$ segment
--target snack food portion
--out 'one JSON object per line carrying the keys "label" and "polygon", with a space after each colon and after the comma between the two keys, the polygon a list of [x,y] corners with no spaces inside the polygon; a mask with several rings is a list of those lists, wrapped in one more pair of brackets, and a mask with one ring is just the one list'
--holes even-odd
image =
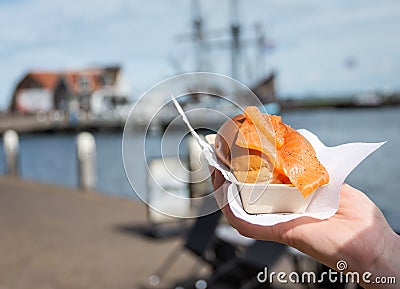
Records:
{"label": "snack food portion", "polygon": [[215,141],[215,152],[217,156],[224,164],[230,168],[239,182],[248,183],[256,183],[269,181],[273,184],[291,184],[297,188],[305,198],[318,188],[329,183],[329,175],[326,169],[317,158],[315,150],[305,137],[288,125],[283,123],[280,116],[262,114],[254,105],[244,109],[244,114],[238,115],[224,123],[218,132]]}

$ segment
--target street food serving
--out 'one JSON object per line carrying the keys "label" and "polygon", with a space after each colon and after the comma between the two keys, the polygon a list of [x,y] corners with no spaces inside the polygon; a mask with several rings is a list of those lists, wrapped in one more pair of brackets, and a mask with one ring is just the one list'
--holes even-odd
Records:
{"label": "street food serving", "polygon": [[282,122],[281,116],[262,114],[255,105],[244,108],[244,114],[240,114],[225,122],[219,130],[215,139],[215,152],[217,156],[233,173],[239,182],[246,183],[256,183],[269,182],[273,184],[284,184],[293,186],[299,190],[304,198],[310,195],[318,188],[329,183],[329,173],[317,158],[315,150],[307,139],[293,128]]}

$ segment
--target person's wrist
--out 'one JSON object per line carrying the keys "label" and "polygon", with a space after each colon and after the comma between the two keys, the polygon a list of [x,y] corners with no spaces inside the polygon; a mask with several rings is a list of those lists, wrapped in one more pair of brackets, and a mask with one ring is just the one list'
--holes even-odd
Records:
{"label": "person's wrist", "polygon": [[[398,235],[389,227],[383,234],[382,237],[383,249],[376,252],[377,256],[373,263],[367,266],[363,267],[363,273],[367,272],[367,276],[371,274],[367,280],[362,280],[362,285],[366,288],[396,288],[400,282],[400,236]],[[380,278],[384,277],[387,282],[388,278],[395,278],[395,282],[396,284],[377,284],[377,277]],[[393,283],[393,279],[389,281]]]}

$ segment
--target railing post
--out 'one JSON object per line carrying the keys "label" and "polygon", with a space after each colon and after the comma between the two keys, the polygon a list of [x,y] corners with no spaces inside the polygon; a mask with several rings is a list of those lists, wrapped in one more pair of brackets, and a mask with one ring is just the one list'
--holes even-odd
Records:
{"label": "railing post", "polygon": [[92,134],[86,132],[82,132],[77,135],[76,142],[76,148],[78,164],[78,179],[79,187],[84,190],[94,190],[96,183],[96,147],[95,140]]}
{"label": "railing post", "polygon": [[17,132],[14,130],[8,130],[4,132],[3,137],[3,146],[5,158],[6,168],[5,166],[6,173],[7,175],[14,176],[19,176],[19,138]]}

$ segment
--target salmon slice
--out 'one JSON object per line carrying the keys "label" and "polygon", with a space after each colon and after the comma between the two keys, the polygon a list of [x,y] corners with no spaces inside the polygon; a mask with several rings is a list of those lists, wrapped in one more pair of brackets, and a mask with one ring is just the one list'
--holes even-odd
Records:
{"label": "salmon slice", "polygon": [[[266,119],[262,113],[261,113],[257,107],[253,106],[249,106],[244,109],[244,111],[246,118],[252,122],[257,129],[269,142],[269,143],[273,144],[275,143],[275,139],[274,130],[269,119]],[[270,152],[272,153],[274,150]]]}
{"label": "salmon slice", "polygon": [[249,107],[245,109],[245,118],[240,127],[235,143],[239,147],[257,151],[264,153],[269,159],[274,168],[272,178],[272,183],[281,184],[292,184],[306,197],[318,188],[329,182],[329,175],[325,167],[319,161],[316,156],[316,152],[306,138],[288,125],[284,124],[280,116],[263,114],[255,107]]}
{"label": "salmon slice", "polygon": [[282,174],[279,173],[275,170],[272,177],[271,183],[274,184],[291,184],[290,180],[289,179],[286,175]]}
{"label": "salmon slice", "polygon": [[271,143],[264,134],[259,131],[251,121],[246,118],[240,127],[237,136],[235,144],[240,147],[255,150],[261,152],[268,157],[269,161],[273,164],[275,161],[275,143]]}
{"label": "salmon slice", "polygon": [[304,197],[306,197],[321,186],[327,184],[329,181],[329,175],[325,167],[320,163],[312,146],[305,137],[293,129],[289,127],[288,131],[285,136],[285,145],[279,150],[277,152],[281,161],[281,166],[284,173],[288,178],[292,184],[298,188]]}
{"label": "salmon slice", "polygon": [[269,119],[273,127],[275,135],[275,139],[276,149],[281,149],[284,144],[285,140],[285,136],[288,130],[287,125],[284,124],[281,119],[281,116],[271,115],[269,115],[265,114],[264,116],[265,118],[269,117]]}

